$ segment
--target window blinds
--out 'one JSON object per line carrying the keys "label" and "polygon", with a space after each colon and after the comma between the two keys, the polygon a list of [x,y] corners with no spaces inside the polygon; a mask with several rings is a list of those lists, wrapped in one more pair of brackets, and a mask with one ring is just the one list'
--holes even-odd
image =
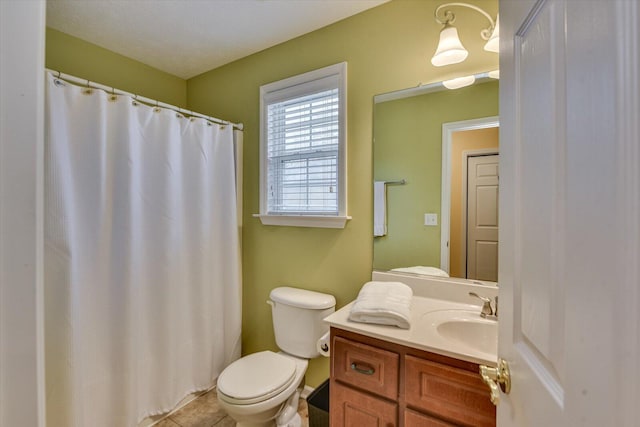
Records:
{"label": "window blinds", "polygon": [[338,215],[338,188],[339,116],[339,92],[336,88],[268,104],[267,112],[268,214],[326,215]]}

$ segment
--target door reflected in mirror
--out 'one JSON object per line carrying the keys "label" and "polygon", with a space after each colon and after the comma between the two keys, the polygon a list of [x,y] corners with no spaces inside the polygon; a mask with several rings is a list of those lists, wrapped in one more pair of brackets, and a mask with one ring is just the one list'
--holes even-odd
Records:
{"label": "door reflected in mirror", "polygon": [[499,179],[499,125],[497,117],[492,117],[452,123],[443,124],[442,210],[443,224],[441,231],[441,268],[454,277],[496,282],[498,269],[498,201]]}
{"label": "door reflected in mirror", "polygon": [[413,94],[408,90],[399,91],[397,96],[386,94],[375,97],[374,112],[374,182],[406,182],[402,185],[385,185],[382,197],[377,197],[374,208],[374,220],[379,223],[381,198],[385,221],[384,234],[374,236],[373,268],[377,270],[407,269],[412,273],[423,273],[486,281],[497,281],[498,181],[499,162],[498,135],[498,82],[492,80],[462,89]]}

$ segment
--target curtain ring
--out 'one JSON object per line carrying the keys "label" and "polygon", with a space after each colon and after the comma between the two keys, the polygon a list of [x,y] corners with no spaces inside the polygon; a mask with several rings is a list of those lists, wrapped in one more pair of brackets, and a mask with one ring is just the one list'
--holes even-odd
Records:
{"label": "curtain ring", "polygon": [[86,85],[86,86],[84,90],[82,90],[82,93],[86,95],[89,95],[93,93],[93,90],[90,85],[90,81],[88,79]]}
{"label": "curtain ring", "polygon": [[57,77],[54,78],[54,84],[57,86],[64,86],[64,84],[62,81],[61,77],[61,73],[60,71],[56,71],[57,73]]}
{"label": "curtain ring", "polygon": [[112,87],[111,90],[111,94],[108,99],[108,100],[113,102],[117,101],[118,98],[116,94],[115,93],[115,88]]}

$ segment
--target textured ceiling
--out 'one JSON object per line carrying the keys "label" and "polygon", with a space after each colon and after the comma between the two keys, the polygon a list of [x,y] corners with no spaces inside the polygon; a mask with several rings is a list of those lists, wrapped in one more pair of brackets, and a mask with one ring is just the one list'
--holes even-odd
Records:
{"label": "textured ceiling", "polygon": [[108,49],[179,77],[186,79],[272,46],[325,26],[383,3],[389,0],[47,0],[47,26]]}

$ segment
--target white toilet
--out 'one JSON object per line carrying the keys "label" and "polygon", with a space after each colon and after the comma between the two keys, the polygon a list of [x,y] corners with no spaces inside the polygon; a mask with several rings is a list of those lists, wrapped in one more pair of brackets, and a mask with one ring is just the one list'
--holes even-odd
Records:
{"label": "white toilet", "polygon": [[280,287],[271,290],[269,303],[272,307],[272,316],[276,342],[281,352],[264,351],[245,356],[229,365],[220,375],[217,382],[217,392],[219,404],[237,423],[237,427],[260,427],[264,426],[297,427],[301,426],[301,419],[297,412],[299,396],[304,384],[304,377],[308,364],[308,359],[319,356],[316,343],[330,329],[322,320],[335,311],[335,298],[331,295],[289,287]]}

